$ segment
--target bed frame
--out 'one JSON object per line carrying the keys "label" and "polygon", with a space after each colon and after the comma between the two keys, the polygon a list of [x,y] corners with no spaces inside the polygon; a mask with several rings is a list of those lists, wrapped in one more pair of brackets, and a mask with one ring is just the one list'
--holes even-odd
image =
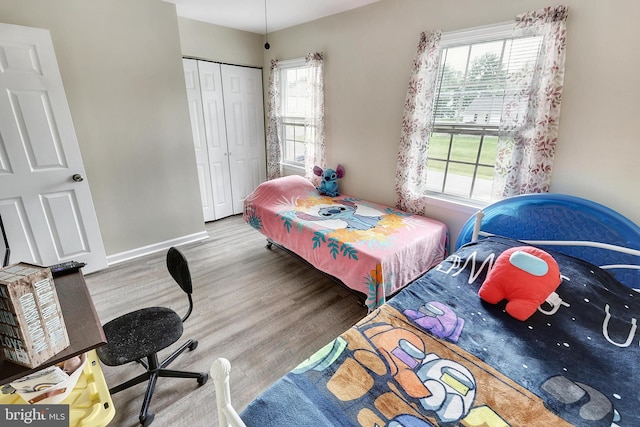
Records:
{"label": "bed frame", "polygon": [[517,196],[502,200],[486,207],[471,218],[463,226],[456,242],[456,249],[466,243],[475,241],[479,238],[494,235],[509,237],[533,245],[551,249],[590,262],[611,273],[622,283],[636,290],[640,290],[640,238],[639,227],[626,217],[603,205],[578,197],[566,195],[545,193]]}
{"label": "bed frame", "polygon": [[[303,257],[288,249],[283,245],[267,237],[266,240],[267,242],[265,246],[267,250],[274,250],[274,247],[282,251],[306,265],[320,274],[334,282],[355,296],[363,307],[367,307],[366,301],[367,299],[367,295],[346,285],[342,280],[324,271],[317,268]],[[392,294],[387,296],[387,299],[391,298],[395,293],[399,292],[399,290]]]}
{"label": "bed frame", "polygon": [[[456,243],[456,250],[465,244],[487,236],[496,235],[512,238],[534,245],[555,250],[574,257],[582,259],[608,270],[622,283],[636,290],[640,290],[640,227],[622,215],[600,204],[574,196],[555,194],[535,194],[514,197],[497,202],[485,208],[469,219],[462,228]],[[245,425],[231,404],[229,381],[231,366],[229,361],[220,357],[212,365],[210,372],[215,384],[220,427],[241,427]]]}
{"label": "bed frame", "polygon": [[342,194],[334,197],[322,195],[310,181],[298,175],[290,175],[264,182],[245,198],[243,217],[247,223],[266,237],[268,248],[274,245],[297,257],[360,295],[369,311],[384,303],[386,299],[439,263],[447,256],[448,232],[444,223],[423,216],[410,214],[391,207]]}

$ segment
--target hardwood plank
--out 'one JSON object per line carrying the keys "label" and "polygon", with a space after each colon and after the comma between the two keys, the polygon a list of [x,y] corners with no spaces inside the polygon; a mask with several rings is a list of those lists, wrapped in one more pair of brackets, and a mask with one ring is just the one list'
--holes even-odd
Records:
{"label": "hardwood plank", "polygon": [[[229,359],[232,365],[230,384],[233,403],[239,411],[280,377],[318,349],[366,315],[366,310],[357,296],[299,260],[279,249],[267,250],[265,237],[245,223],[240,215],[207,223],[208,239],[180,247],[189,261],[194,284],[194,311],[186,323],[183,338],[175,347],[190,337],[199,341],[198,349],[183,354],[170,366],[175,369],[208,372],[213,361],[220,356]],[[86,280],[99,316],[105,322],[134,309],[157,305],[170,307],[182,315],[187,309],[186,296],[169,276],[165,264],[165,251],[112,266],[105,270],[87,275]],[[207,426],[218,425],[213,380],[199,388],[194,380],[159,378],[151,404],[151,411],[155,413],[154,426]],[[116,414],[111,426],[137,426],[139,413],[146,386],[142,384],[113,395]],[[131,364],[126,366],[102,368],[109,386],[114,386],[140,373],[141,367]],[[160,356],[170,354],[171,348]]]}

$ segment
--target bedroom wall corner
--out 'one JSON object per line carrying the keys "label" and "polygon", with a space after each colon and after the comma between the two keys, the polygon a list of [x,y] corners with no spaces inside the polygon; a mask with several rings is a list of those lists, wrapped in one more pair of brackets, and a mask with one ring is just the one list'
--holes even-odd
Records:
{"label": "bedroom wall corner", "polygon": [[186,18],[178,17],[181,51],[183,56],[237,65],[256,67],[262,68],[263,64],[263,49],[262,44],[263,36],[258,34],[220,26]]}
{"label": "bedroom wall corner", "polygon": [[[271,58],[288,59],[302,56],[309,51],[323,51],[325,55],[325,120],[328,165],[342,163],[347,171],[341,185],[344,193],[388,205],[395,204],[394,182],[403,108],[412,61],[421,32],[436,29],[451,31],[509,21],[520,13],[560,4],[569,5],[568,40],[562,109],[551,191],[579,196],[607,205],[640,224],[640,198],[636,197],[640,174],[637,165],[640,153],[635,126],[640,85],[636,70],[640,69],[640,56],[632,53],[633,41],[640,39],[640,27],[636,22],[640,12],[640,3],[634,0],[619,0],[614,7],[600,0],[524,0],[516,2],[501,0],[453,0],[446,2],[435,0],[382,0],[370,5],[269,34],[271,49],[265,53],[264,66],[267,71]],[[453,208],[434,207],[428,214],[448,224],[453,239],[467,217]]]}
{"label": "bedroom wall corner", "polygon": [[107,256],[205,231],[195,160],[182,65],[175,5],[157,0],[57,0],[53,2],[37,0],[3,0],[0,4],[0,15],[4,22],[50,30],[86,170]]}

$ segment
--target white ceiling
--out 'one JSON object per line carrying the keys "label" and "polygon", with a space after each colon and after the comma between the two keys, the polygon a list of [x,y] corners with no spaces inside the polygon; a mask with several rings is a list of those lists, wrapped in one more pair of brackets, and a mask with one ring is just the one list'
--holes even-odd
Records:
{"label": "white ceiling", "polygon": [[268,32],[272,32],[373,3],[380,0],[163,0],[175,4],[178,16],[260,34],[265,34],[265,3],[266,5],[266,19]]}

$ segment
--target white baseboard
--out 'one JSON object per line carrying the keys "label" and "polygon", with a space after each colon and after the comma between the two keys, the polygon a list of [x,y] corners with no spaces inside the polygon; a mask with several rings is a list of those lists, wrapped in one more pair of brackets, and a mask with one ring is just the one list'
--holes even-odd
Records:
{"label": "white baseboard", "polygon": [[107,256],[107,262],[109,266],[150,254],[168,249],[173,246],[177,246],[209,238],[207,231],[202,231],[202,232],[180,237],[178,238],[165,241],[135,249]]}

